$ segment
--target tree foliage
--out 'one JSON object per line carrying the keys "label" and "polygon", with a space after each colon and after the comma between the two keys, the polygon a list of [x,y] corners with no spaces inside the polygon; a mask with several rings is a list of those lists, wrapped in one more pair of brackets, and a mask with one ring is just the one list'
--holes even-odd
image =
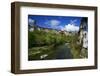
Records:
{"label": "tree foliage", "polygon": [[29,43],[28,41],[29,47],[30,48],[36,46],[48,45],[52,45],[53,44],[57,45],[61,44],[66,43],[67,39],[66,41],[67,37],[67,36],[63,34],[59,34],[61,33],[57,34],[53,31],[52,30],[48,32],[46,32],[42,30],[40,31],[36,30],[32,32],[28,32],[28,37]]}

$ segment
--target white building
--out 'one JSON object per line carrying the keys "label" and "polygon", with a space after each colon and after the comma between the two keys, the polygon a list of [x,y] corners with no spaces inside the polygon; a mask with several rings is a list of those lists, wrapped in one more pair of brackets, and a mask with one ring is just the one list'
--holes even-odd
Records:
{"label": "white building", "polygon": [[88,29],[87,31],[88,27],[87,22],[87,18],[83,18],[81,21],[81,23],[79,31],[79,43],[82,44],[83,48],[88,48]]}
{"label": "white building", "polygon": [[83,33],[83,46],[84,48],[88,48],[88,33],[89,32],[85,31]]}

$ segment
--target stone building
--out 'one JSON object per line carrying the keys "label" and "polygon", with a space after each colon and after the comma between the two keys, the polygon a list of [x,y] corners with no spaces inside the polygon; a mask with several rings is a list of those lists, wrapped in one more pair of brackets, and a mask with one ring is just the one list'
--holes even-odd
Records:
{"label": "stone building", "polygon": [[79,33],[79,43],[82,44],[83,48],[88,48],[88,22],[87,24],[88,20],[87,18],[82,18],[79,30],[78,35]]}
{"label": "stone building", "polygon": [[30,24],[29,22],[28,29],[30,32],[31,32],[35,30],[41,30],[41,28],[36,25],[36,21],[34,20],[32,20]]}

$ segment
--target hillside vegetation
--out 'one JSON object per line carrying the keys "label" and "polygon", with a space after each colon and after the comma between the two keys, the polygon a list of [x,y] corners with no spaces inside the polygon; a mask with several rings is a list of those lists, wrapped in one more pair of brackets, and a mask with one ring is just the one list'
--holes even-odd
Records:
{"label": "hillside vegetation", "polygon": [[[78,38],[77,32],[76,34],[66,35],[62,33],[57,34],[54,30],[49,30],[51,31],[46,32],[43,30],[37,31],[39,30],[35,30],[32,32],[28,32],[28,46],[29,50],[28,51],[29,60],[36,60],[51,59],[55,59],[56,57],[56,53],[55,55],[56,51],[54,50],[58,50],[55,48],[57,48],[61,45],[67,45],[68,49],[69,47],[73,58],[73,59],[76,58],[81,58],[80,54],[81,56],[81,53],[82,45],[77,44]],[[44,58],[40,57],[43,55],[44,55]],[[85,54],[84,56],[86,56]],[[66,50],[67,52],[67,49]]]}

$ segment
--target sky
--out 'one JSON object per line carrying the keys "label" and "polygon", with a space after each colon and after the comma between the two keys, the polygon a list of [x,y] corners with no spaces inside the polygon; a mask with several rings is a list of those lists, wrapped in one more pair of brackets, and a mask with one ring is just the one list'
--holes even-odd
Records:
{"label": "sky", "polygon": [[29,25],[33,25],[34,23],[35,22],[37,26],[39,26],[45,28],[59,30],[72,31],[78,31],[79,29],[80,24],[82,17],[78,17],[68,16],[51,16],[47,15],[49,16],[45,15],[28,15],[28,23]]}

